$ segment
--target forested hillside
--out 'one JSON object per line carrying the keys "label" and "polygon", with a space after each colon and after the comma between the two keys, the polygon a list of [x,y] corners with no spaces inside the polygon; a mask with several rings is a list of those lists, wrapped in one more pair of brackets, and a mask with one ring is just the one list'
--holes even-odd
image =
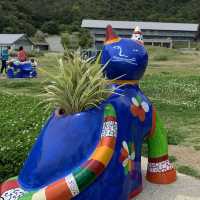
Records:
{"label": "forested hillside", "polygon": [[37,29],[53,34],[72,29],[75,30],[80,27],[81,20],[84,18],[97,19],[132,20],[155,21],[159,21],[199,23],[200,19],[200,0],[123,0],[97,0],[36,0],[0,0],[0,33],[8,33],[25,32],[32,36]]}

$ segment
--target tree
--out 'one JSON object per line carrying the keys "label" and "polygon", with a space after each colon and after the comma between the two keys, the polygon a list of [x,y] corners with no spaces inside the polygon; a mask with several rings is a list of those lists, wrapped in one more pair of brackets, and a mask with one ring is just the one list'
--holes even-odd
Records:
{"label": "tree", "polygon": [[70,45],[70,34],[67,32],[63,33],[61,35],[61,42],[64,48],[64,49],[68,49]]}
{"label": "tree", "polygon": [[[57,1],[53,0],[0,0],[0,32],[11,32],[9,33],[25,32],[29,35],[33,36],[38,29],[50,34],[57,34],[60,32],[81,32],[80,27],[82,19],[97,19],[124,20],[153,21],[182,22],[195,23],[199,22],[200,4],[200,0],[150,0],[147,1],[143,0],[126,0],[126,3],[119,0],[112,1],[108,0],[100,0],[96,1],[92,0],[61,0]],[[87,42],[84,42],[87,37],[84,33],[79,45],[83,46],[87,46]]]}
{"label": "tree", "polygon": [[48,33],[53,35],[54,34],[58,34],[59,32],[59,30],[58,23],[54,21],[49,21],[45,23],[44,23],[41,28],[41,29],[44,33]]}
{"label": "tree", "polygon": [[197,42],[197,46],[196,50],[199,50],[200,48],[200,23],[199,23],[196,36],[195,37],[195,41]]}
{"label": "tree", "polygon": [[36,28],[32,25],[28,23],[25,22],[20,24],[22,25],[18,28],[20,28],[20,32],[26,33],[28,36],[31,36],[35,34],[36,30]]}
{"label": "tree", "polygon": [[61,42],[65,49],[78,49],[79,47],[83,48],[87,48],[91,47],[92,43],[92,38],[90,34],[87,30],[83,29],[81,29],[80,32],[65,32],[61,34]]}
{"label": "tree", "polygon": [[93,39],[90,34],[86,29],[81,29],[79,36],[79,46],[83,48],[88,48],[92,46]]}
{"label": "tree", "polygon": [[200,24],[199,22],[197,33],[195,37],[195,40],[198,41],[200,40]]}
{"label": "tree", "polygon": [[61,42],[65,50],[66,49],[71,49],[75,50],[79,48],[79,33],[77,32],[70,33],[66,32],[62,34],[61,35]]}
{"label": "tree", "polygon": [[44,42],[45,41],[46,33],[45,35],[42,31],[38,30],[37,31],[34,36],[33,39],[34,41],[39,42]]}

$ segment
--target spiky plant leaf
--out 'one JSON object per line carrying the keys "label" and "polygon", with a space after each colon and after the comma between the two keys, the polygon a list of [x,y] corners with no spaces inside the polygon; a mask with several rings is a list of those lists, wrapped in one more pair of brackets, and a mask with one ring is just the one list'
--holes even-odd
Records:
{"label": "spiky plant leaf", "polygon": [[64,59],[59,61],[59,65],[58,69],[59,71],[58,75],[53,75],[51,74],[47,76],[51,79],[50,85],[49,83],[44,89],[44,93],[41,96],[43,97],[43,101],[47,106],[49,108],[53,108],[57,107],[62,108],[65,112],[65,114],[71,114],[83,111],[94,107],[98,107],[99,104],[106,99],[113,93],[114,93],[113,89],[109,87],[109,82],[103,74],[104,69],[98,62],[92,63],[87,63],[86,61],[82,60],[79,51],[74,53],[66,53]]}

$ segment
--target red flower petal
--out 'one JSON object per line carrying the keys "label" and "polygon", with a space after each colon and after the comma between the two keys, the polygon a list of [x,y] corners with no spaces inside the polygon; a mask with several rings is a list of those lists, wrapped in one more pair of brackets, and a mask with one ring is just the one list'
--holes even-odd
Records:
{"label": "red flower petal", "polygon": [[138,112],[139,112],[138,116],[139,116],[140,121],[144,122],[145,118],[145,112],[141,107]]}
{"label": "red flower petal", "polygon": [[120,158],[119,159],[122,163],[128,156],[128,152],[126,150],[122,148],[121,151]]}
{"label": "red flower petal", "polygon": [[134,116],[138,116],[139,112],[139,107],[135,106],[136,105],[131,105],[131,111]]}

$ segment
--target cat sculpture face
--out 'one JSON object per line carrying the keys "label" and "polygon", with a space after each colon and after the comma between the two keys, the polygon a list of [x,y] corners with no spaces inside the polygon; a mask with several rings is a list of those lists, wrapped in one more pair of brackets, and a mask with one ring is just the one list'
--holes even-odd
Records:
{"label": "cat sculpture face", "polygon": [[112,31],[112,27],[108,25],[107,29],[105,45],[104,46],[102,52],[101,60],[101,64],[106,65],[104,72],[109,79],[114,79],[116,78],[120,80],[140,80],[143,75],[146,69],[148,62],[148,55],[146,50],[143,45],[142,45],[136,41],[129,39],[122,39],[115,35]]}
{"label": "cat sculpture face", "polygon": [[142,42],[143,40],[143,35],[139,33],[135,33],[133,34],[131,39],[134,40],[135,40],[142,43],[140,44],[144,43]]}

